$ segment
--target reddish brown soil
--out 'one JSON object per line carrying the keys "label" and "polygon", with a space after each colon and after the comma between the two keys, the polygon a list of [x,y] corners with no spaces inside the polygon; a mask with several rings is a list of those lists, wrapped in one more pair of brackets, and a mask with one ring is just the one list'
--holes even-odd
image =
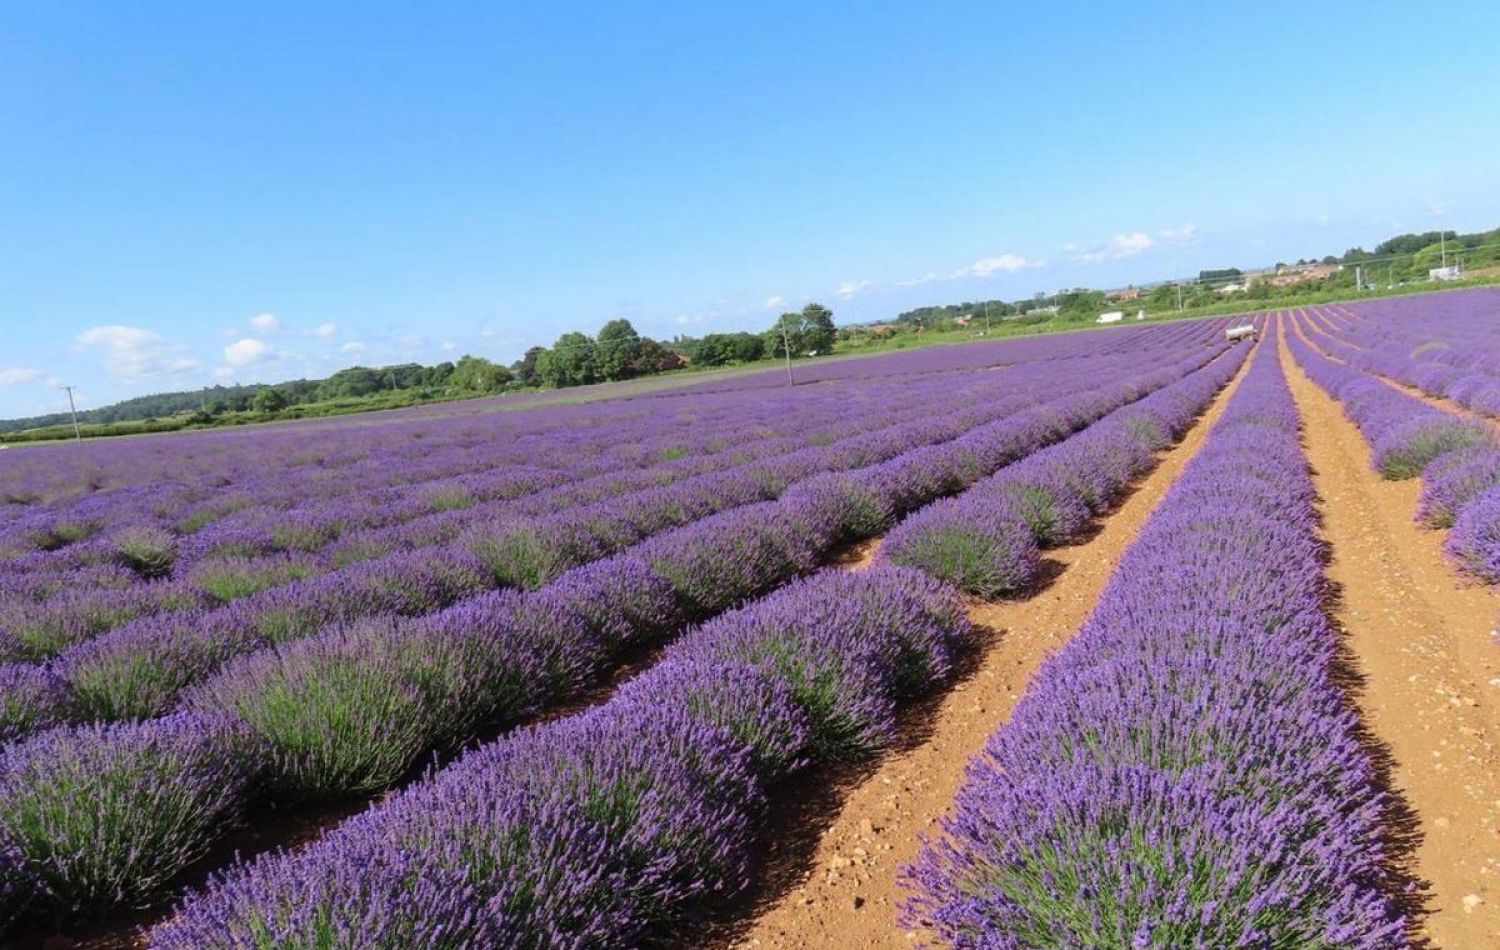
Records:
{"label": "reddish brown soil", "polygon": [[810,839],[769,871],[773,884],[757,895],[754,915],[721,943],[735,947],[830,948],[909,947],[922,936],[899,927],[896,914],[905,893],[897,880],[898,869],[916,857],[920,834],[933,834],[961,784],[966,763],[1006,721],[1041,661],[1068,641],[1093,609],[1118,559],[1200,446],[1239,380],[1234,381],[1180,443],[1085,543],[1051,552],[1052,583],[1024,601],[973,604],[970,616],[988,632],[971,672],[921,716],[920,735],[906,737],[878,766],[829,792],[826,811],[801,822],[800,832]]}
{"label": "reddish brown soil", "polygon": [[1415,846],[1406,858],[1410,874],[1429,883],[1427,934],[1439,948],[1500,948],[1500,758],[1494,745],[1500,729],[1500,652],[1491,640],[1500,594],[1460,580],[1441,551],[1442,532],[1423,529],[1414,521],[1419,482],[1386,482],[1371,469],[1369,448],[1337,403],[1306,378],[1283,345],[1281,356],[1305,423],[1305,442],[1323,504],[1324,533],[1332,548],[1328,575],[1342,594],[1333,611],[1364,687],[1353,695],[1368,730],[1389,753],[1392,790],[1414,811]]}
{"label": "reddish brown soil", "polygon": [[854,571],[863,570],[872,564],[878,552],[883,538],[873,538],[856,543],[852,545],[833,560],[832,565]]}

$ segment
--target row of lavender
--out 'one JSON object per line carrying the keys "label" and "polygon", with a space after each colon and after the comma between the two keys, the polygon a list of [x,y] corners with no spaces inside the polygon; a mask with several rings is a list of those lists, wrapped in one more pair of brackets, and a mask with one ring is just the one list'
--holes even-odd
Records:
{"label": "row of lavender", "polygon": [[1101,514],[1118,502],[1135,479],[1155,466],[1158,452],[1179,439],[1213,397],[1240,369],[1249,347],[1239,348],[1182,383],[1158,391],[1115,412],[1069,439],[1037,452],[981,481],[956,497],[931,505],[909,518],[888,535],[879,555],[884,561],[920,569],[971,594],[992,599],[1032,587],[1041,569],[1040,550],[1076,541]]}
{"label": "row of lavender", "polygon": [[[175,716],[139,727],[81,728],[48,733],[12,749],[31,795],[14,798],[15,813],[0,817],[48,904],[81,910],[144,899],[204,847],[252,792],[251,779],[275,795],[335,794],[381,787],[400,774],[423,749],[465,732],[487,716],[517,720],[561,696],[575,694],[623,646],[678,629],[682,614],[706,616],[806,569],[843,536],[877,531],[892,511],[906,510],[1083,425],[1110,407],[1178,377],[1205,358],[1193,355],[1178,367],[1118,383],[1113,396],[1080,395],[1038,408],[1009,424],[976,430],[953,445],[921,450],[853,475],[817,478],[777,503],[736,510],[655,540],[636,553],[570,572],[536,595],[486,594],[425,620],[403,621],[389,616],[332,631],[304,644],[248,657],[189,694],[186,708],[209,719]],[[175,740],[191,721],[204,756],[187,770],[152,744],[159,731]],[[26,810],[42,804],[68,819],[65,829],[32,826]],[[212,794],[202,808],[194,808],[192,769],[205,770],[211,762]],[[142,679],[171,671],[172,657],[156,655],[136,664]],[[100,826],[86,815],[124,812],[136,816],[136,824]],[[63,829],[94,843],[85,852],[57,847]],[[172,789],[177,810],[154,808],[164,789]],[[90,764],[73,771],[65,763],[82,758]],[[159,813],[164,827],[140,817]]]}
{"label": "row of lavender", "polygon": [[1445,545],[1461,569],[1487,582],[1500,584],[1500,442],[1493,427],[1431,406],[1345,363],[1329,358],[1293,331],[1287,334],[1292,353],[1309,378],[1338,401],[1372,447],[1374,465],[1386,478],[1401,479],[1422,476],[1423,488],[1417,518],[1432,527],[1451,529]]}
{"label": "row of lavender", "polygon": [[[709,854],[692,855],[691,848],[702,848],[702,833],[680,843],[681,825],[646,835],[645,852],[624,857],[619,872],[593,878],[600,841],[578,849],[553,841],[540,849],[542,867],[533,867],[537,852],[506,845],[498,865],[492,849],[518,821],[535,822],[534,788],[522,795],[512,789],[518,773],[495,765],[506,743],[491,746],[479,781],[461,764],[441,774],[428,790],[407,792],[416,802],[391,832],[382,826],[390,818],[360,818],[303,854],[269,856],[232,872],[209,895],[190,900],[183,915],[155,935],[165,945],[192,945],[212,934],[271,933],[290,940],[306,934],[312,920],[335,920],[339,945],[392,945],[415,940],[421,945],[462,945],[465,939],[491,939],[509,945],[591,945],[605,938],[626,945],[669,924],[691,904],[700,912],[705,897],[722,897],[746,884],[751,839],[743,822],[755,815],[743,802],[711,798],[721,806],[701,827],[721,829]],[[867,755],[887,742],[894,722],[894,700],[930,687],[950,665],[954,642],[935,642],[930,624],[906,622],[903,645],[891,640],[891,626],[845,628],[846,616],[783,594],[775,594],[761,608],[724,615],[669,649],[665,662],[626,688],[615,702],[576,721],[585,737],[595,737],[591,716],[615,723],[618,710],[629,711],[622,723],[631,742],[656,732],[643,710],[687,708],[726,726],[750,745],[757,776],[776,781],[799,766],[798,749],[818,760]],[[1094,443],[1092,432],[1103,427],[1115,438],[1152,441],[1179,433],[1236,371],[1244,358],[1244,349],[1120,411],[1061,443]],[[407,873],[431,853],[442,861],[448,891],[425,891],[419,881],[350,882],[347,868],[381,854]],[[876,521],[877,499],[850,492],[859,483],[845,482],[837,506],[811,518],[850,533]],[[655,866],[729,866],[728,884],[719,871],[661,895],[662,880],[626,871],[624,861]],[[476,843],[487,859],[476,862],[480,881],[452,878],[456,870],[475,873],[472,851],[451,849],[454,837]],[[792,686],[793,711],[810,719],[810,732],[790,724],[778,688]],[[875,672],[848,668],[847,650],[881,658]],[[854,592],[873,578],[900,576],[900,569],[881,567],[857,580],[839,581]],[[464,922],[454,929],[439,926],[431,916],[443,912]],[[546,827],[570,837],[581,832],[570,820]],[[538,755],[553,763],[560,750],[549,740]],[[519,906],[494,906],[518,889],[524,897]],[[533,763],[526,761],[518,774],[529,787]],[[768,667],[785,678],[779,683],[758,677]],[[401,837],[402,854],[390,853],[392,832]],[[1076,465],[1088,465],[1092,452],[1071,456]],[[549,795],[543,814],[559,806],[558,795]],[[570,729],[558,729],[570,744],[580,740]],[[476,812],[470,795],[480,795],[484,809]],[[518,740],[526,757],[532,752],[523,734]],[[738,667],[753,659],[753,675]],[[611,728],[605,746],[620,740]],[[688,794],[688,805],[707,800]],[[384,908],[372,921],[370,906]]]}
{"label": "row of lavender", "polygon": [[1326,599],[1313,486],[1299,440],[1299,420],[1272,346],[1261,351],[1206,444],[1122,559],[1094,614],[1073,641],[1043,666],[1010,721],[972,764],[952,816],[909,872],[908,922],[932,928],[955,947],[1092,946],[1302,946],[1385,947],[1401,945],[1406,923],[1392,901],[1375,768],[1357,741],[1356,722],[1335,679],[1336,637],[1322,609]]}
{"label": "row of lavender", "polygon": [[1500,290],[1485,289],[1365,302],[1328,316],[1330,333],[1346,348],[1337,353],[1357,368],[1390,377],[1434,397],[1446,398],[1472,411],[1500,418],[1500,304]]}
{"label": "row of lavender", "polygon": [[[37,550],[14,560],[17,569],[37,573],[68,569],[110,559],[118,551],[110,536],[116,531],[154,529],[194,539],[178,555],[184,563],[236,543],[298,551],[315,550],[340,532],[369,530],[439,510],[566,486],[573,494],[558,497],[560,505],[597,500],[611,491],[613,480],[644,468],[665,479],[691,476],[733,460],[736,465],[803,447],[807,438],[830,436],[834,401],[824,392],[803,399],[769,398],[756,405],[707,405],[656,419],[636,408],[628,417],[616,412],[573,418],[557,412],[545,426],[532,419],[521,433],[512,414],[496,418],[507,423],[486,439],[469,428],[436,424],[419,439],[370,438],[358,463],[343,461],[338,442],[367,435],[357,430],[339,434],[317,452],[315,465],[293,458],[234,470],[235,456],[224,459],[211,484],[175,493],[169,484],[94,493],[77,503],[33,512],[11,525],[0,544],[24,555],[27,543]],[[874,399],[900,406],[888,393],[903,386],[859,387],[845,395],[859,402]],[[158,453],[189,457],[204,449],[196,440],[181,440],[180,454],[158,440]],[[851,425],[846,434],[890,424],[879,415]],[[284,434],[276,429],[260,449],[274,459]],[[656,483],[641,475],[623,491]],[[977,376],[959,390],[974,390],[986,379]],[[730,431],[757,436],[752,442],[724,434]],[[200,539],[210,523],[217,531]]]}
{"label": "row of lavender", "polygon": [[[800,437],[779,440],[779,455],[722,452],[719,459],[686,459],[563,486],[518,499],[448,510],[351,533],[334,543],[327,522],[306,521],[301,510],[275,530],[223,520],[177,544],[161,532],[129,533],[109,551],[123,556],[143,574],[186,573],[180,580],[119,588],[112,575],[79,577],[78,569],[48,581],[69,591],[66,595],[39,601],[12,589],[0,614],[0,658],[39,659],[137,616],[211,605],[324,572],[332,565],[372,559],[397,551],[451,542],[473,522],[549,516],[570,506],[589,503],[620,508],[643,504],[693,506],[728,482],[759,499],[773,496],[798,476],[821,470],[866,465],[920,442],[950,439],[969,427],[1016,410],[1023,398],[995,399],[993,382],[961,398],[935,384],[898,393],[893,404],[871,403],[865,415],[886,422],[833,439],[840,421],[820,420]],[[548,484],[532,470],[487,476],[489,488],[505,499]],[[286,557],[287,537],[294,549],[325,547],[328,558]],[[430,496],[424,492],[409,505],[389,505],[408,514],[429,511]],[[952,410],[934,420],[925,404],[941,397]],[[204,563],[184,556],[183,549],[228,557]],[[1008,382],[1026,389],[1032,376],[1019,367]],[[6,574],[5,586],[12,587],[29,576],[18,568]],[[346,527],[356,519],[336,514],[330,516]],[[665,493],[669,486],[687,500],[675,501]]]}
{"label": "row of lavender", "polygon": [[[755,505],[757,481],[726,481],[715,494],[657,494],[644,505],[566,512],[543,524],[477,525],[462,542],[429,550],[407,552],[266,591],[212,611],[190,611],[144,618],[66,650],[55,664],[0,667],[0,726],[13,735],[65,715],[88,719],[140,718],[170,712],[183,690],[231,660],[369,616],[426,614],[499,583],[539,587],[573,566],[600,558],[633,542],[680,560],[699,548],[670,533],[653,549],[642,538],[730,507],[694,535],[711,540],[718,531],[751,538],[755,532],[737,526],[777,522],[763,517],[765,502]],[[1053,380],[1051,388],[1082,390],[976,428],[950,442],[909,450],[858,472],[858,479],[877,487],[883,503],[903,510],[962,487],[976,477],[1062,436],[1121,404],[1182,376],[1208,357],[1201,350],[1164,369],[1149,371],[1090,390],[1077,380]],[[696,584],[699,598],[735,596],[736,587],[683,577],[682,584]],[[791,508],[802,493],[792,487],[785,495]],[[808,477],[808,492],[817,490],[816,476]]]}
{"label": "row of lavender", "polygon": [[[165,440],[40,447],[0,459],[0,529],[40,513],[64,514],[67,501],[151,488],[156,499],[170,498],[174,509],[208,496],[220,499],[239,495],[275,507],[282,491],[302,492],[304,482],[324,493],[423,481],[472,468],[463,467],[465,448],[483,447],[490,462],[560,458],[554,451],[561,431],[579,455],[624,457],[650,444],[649,438],[618,439],[636,428],[646,437],[650,426],[692,440],[702,433],[712,441],[715,416],[783,402],[778,386],[768,391],[746,391],[746,380],[579,406],[548,406],[521,413],[495,411],[516,400],[475,401],[412,412],[390,412],[241,431],[224,430]],[[814,372],[832,385],[805,388],[798,396],[803,402],[839,401],[837,394],[903,386],[919,376],[938,374],[961,380],[991,366],[1069,360],[1143,349],[1181,330],[1177,328],[1149,328],[1126,334],[1009,342],[864,359]],[[298,476],[288,485],[284,472],[289,466]],[[273,468],[263,464],[268,456],[281,462]],[[787,402],[784,411],[797,413],[797,403]],[[775,426],[775,416],[766,416],[761,424]]]}
{"label": "row of lavender", "polygon": [[328,948],[637,946],[661,939],[744,890],[751,877],[766,804],[793,774],[815,765],[872,754],[889,741],[899,705],[945,679],[970,627],[955,594],[914,572],[885,568],[861,574],[825,572],[704,625],[669,649],[662,663],[627,685],[610,703],[579,715],[522,731],[480,750],[337,829],[304,850],[271,854],[230,870],[149,935],[149,945],[161,948],[300,944],[311,939]]}
{"label": "row of lavender", "polygon": [[[471,525],[505,519],[516,522],[589,504],[620,508],[647,503],[670,503],[675,496],[688,496],[679,506],[689,508],[728,483],[760,500],[773,495],[800,472],[868,463],[922,441],[955,437],[966,424],[975,424],[1021,407],[1023,401],[998,399],[983,390],[956,404],[951,417],[936,422],[900,405],[868,415],[881,425],[847,425],[836,419],[818,419],[799,436],[772,440],[781,454],[728,452],[646,468],[622,471],[546,488],[565,475],[552,472],[547,478],[503,468],[486,477],[486,489],[470,488],[469,504],[431,506],[431,488],[412,492],[409,502],[397,497],[379,523],[349,531],[359,518],[334,506],[314,515],[305,510],[260,512],[255,523],[225,518],[186,537],[174,538],[160,529],[132,529],[103,543],[110,561],[122,555],[143,575],[175,573],[177,578],[142,584],[116,584],[78,583],[77,571],[58,575],[64,594],[43,599],[12,597],[0,611],[0,659],[41,659],[139,616],[212,606],[354,563],[374,560],[389,554],[453,542]],[[905,393],[913,399],[937,398],[935,390]]]}
{"label": "row of lavender", "polygon": [[[330,947],[629,945],[680,920],[704,900],[724,899],[744,887],[765,794],[808,763],[871,753],[890,736],[897,704],[944,678],[969,625],[956,598],[919,574],[887,569],[858,575],[836,572],[810,579],[702,626],[602,708],[523,731],[485,747],[299,852],[270,855],[230,871],[150,937],[155,946],[319,944]],[[6,753],[3,768],[10,834],[24,845],[41,836],[56,844],[57,824],[93,824],[45,793],[104,769],[116,775],[171,772],[172,792],[160,801],[109,802],[114,820],[157,829],[156,848],[182,849],[233,813],[233,799],[257,770],[253,745],[229,723],[180,715],[157,723],[109,727],[110,756],[84,732],[54,732]],[[81,838],[43,867],[0,855],[10,912],[65,882],[77,901],[138,899],[154,881],[131,856]]]}

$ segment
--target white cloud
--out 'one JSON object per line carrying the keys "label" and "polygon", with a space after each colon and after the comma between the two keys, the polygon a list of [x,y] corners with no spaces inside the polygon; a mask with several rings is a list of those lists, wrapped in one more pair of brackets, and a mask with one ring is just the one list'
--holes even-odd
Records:
{"label": "white cloud", "polygon": [[1039,262],[1033,262],[1019,255],[1008,253],[1003,253],[998,255],[982,258],[955,273],[953,277],[968,276],[987,277],[999,273],[1012,273],[1039,266]]}
{"label": "white cloud", "polygon": [[260,340],[248,337],[239,340],[225,347],[223,352],[226,364],[231,368],[240,368],[259,362],[271,353],[271,346]]}
{"label": "white cloud", "polygon": [[311,331],[313,336],[327,340],[331,339],[338,333],[338,325],[332,322],[321,323]]}
{"label": "white cloud", "polygon": [[846,300],[852,298],[865,289],[869,287],[870,283],[867,279],[858,281],[845,281],[840,284],[836,292],[839,297]]}
{"label": "white cloud", "polygon": [[0,387],[7,387],[32,382],[41,378],[45,375],[41,370],[23,367],[11,367],[9,368],[0,368]]}
{"label": "white cloud", "polygon": [[363,352],[366,346],[362,343],[357,341],[352,341],[342,345],[340,349],[343,353],[356,354]]}
{"label": "white cloud", "polygon": [[1148,250],[1156,244],[1146,232],[1137,231],[1113,236],[1107,243],[1100,245],[1081,246],[1076,244],[1065,245],[1064,250],[1072,254],[1074,262],[1085,263],[1093,263],[1110,260],[1118,260],[1134,256]]}
{"label": "white cloud", "polygon": [[767,298],[764,303],[763,308],[767,310],[771,310],[780,308],[786,305],[786,297],[779,295],[774,295]]}
{"label": "white cloud", "polygon": [[126,381],[181,374],[198,368],[200,362],[190,356],[182,345],[171,342],[145,329],[120,325],[107,325],[87,329],[76,338],[76,342],[87,348],[99,348],[105,370],[113,376]]}
{"label": "white cloud", "polygon": [[1187,244],[1196,241],[1198,230],[1195,224],[1188,224],[1178,228],[1168,228],[1157,231],[1157,236],[1162,242],[1170,244]]}
{"label": "white cloud", "polygon": [[707,316],[698,314],[685,314],[675,317],[674,322],[680,326],[687,326],[705,323],[709,319]]}
{"label": "white cloud", "polygon": [[249,322],[252,328],[260,333],[271,334],[278,332],[282,327],[280,320],[273,314],[268,312],[259,314],[251,318]]}
{"label": "white cloud", "polygon": [[449,341],[443,341],[440,345],[440,349],[445,352],[453,352],[458,348],[456,343]]}
{"label": "white cloud", "polygon": [[916,286],[945,279],[945,275],[934,272],[929,272],[919,277],[895,282],[895,287],[902,288]]}

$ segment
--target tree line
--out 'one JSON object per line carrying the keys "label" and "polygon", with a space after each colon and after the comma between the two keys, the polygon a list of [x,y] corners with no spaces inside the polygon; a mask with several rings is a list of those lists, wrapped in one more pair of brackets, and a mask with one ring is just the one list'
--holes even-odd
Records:
{"label": "tree line", "polygon": [[[510,366],[472,355],[430,366],[408,363],[380,367],[352,366],[323,379],[300,379],[278,383],[211,387],[137,397],[107,406],[78,412],[80,424],[109,424],[181,417],[185,424],[212,424],[222,417],[253,412],[269,417],[296,407],[369,401],[375,409],[383,396],[411,396],[407,401],[487,395],[538,388],[562,388],[648,376],[693,365],[718,366],[784,357],[789,344],[792,359],[831,352],[836,335],[832,312],[816,302],[796,312],[784,313],[764,333],[721,333],[662,342],[639,334],[628,319],[608,320],[595,337],[581,332],[563,333],[551,347],[533,347]],[[0,433],[69,424],[70,414],[63,412],[0,422]]]}

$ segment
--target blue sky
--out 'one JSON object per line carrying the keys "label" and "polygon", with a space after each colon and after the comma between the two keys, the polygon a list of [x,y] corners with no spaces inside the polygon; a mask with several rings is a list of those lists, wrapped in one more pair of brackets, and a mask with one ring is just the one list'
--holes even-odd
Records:
{"label": "blue sky", "polygon": [[847,321],[883,318],[915,305],[1074,286],[1106,286],[1368,246],[1399,230],[1500,226],[1499,6],[1462,0],[1443,5],[1118,3],[734,4],[89,3],[0,1],[0,418],[64,408],[57,382],[73,383],[89,407],[143,392],[324,374],[355,362],[435,361],[468,352],[511,361],[527,346],[622,315],[653,336],[764,326],[778,308],[821,299]]}

